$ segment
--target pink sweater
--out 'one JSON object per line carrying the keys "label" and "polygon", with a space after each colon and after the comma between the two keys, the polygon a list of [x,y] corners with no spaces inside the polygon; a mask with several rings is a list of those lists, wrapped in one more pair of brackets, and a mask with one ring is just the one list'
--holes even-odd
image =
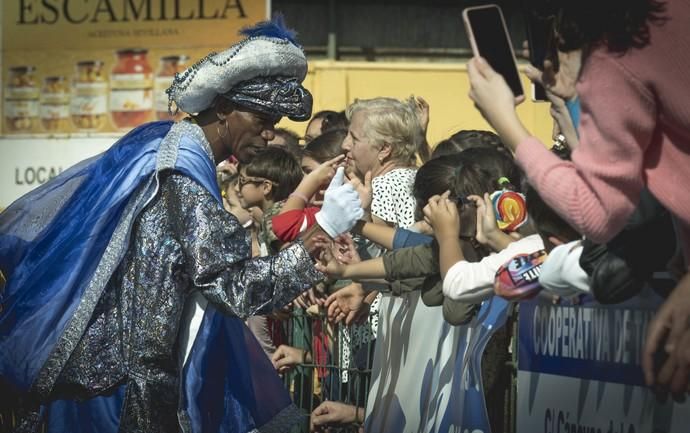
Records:
{"label": "pink sweater", "polygon": [[621,230],[638,202],[641,188],[646,186],[664,206],[672,212],[679,223],[686,259],[690,256],[690,2],[683,0],[668,0],[666,14],[670,19],[662,26],[650,26],[651,43],[643,49],[634,49],[624,55],[609,54],[602,48],[595,50],[585,63],[577,89],[581,100],[580,145],[572,154],[572,162],[564,162],[548,151],[542,143],[531,137],[520,143],[516,151],[516,159],[544,200],[582,233],[596,242],[606,242]]}

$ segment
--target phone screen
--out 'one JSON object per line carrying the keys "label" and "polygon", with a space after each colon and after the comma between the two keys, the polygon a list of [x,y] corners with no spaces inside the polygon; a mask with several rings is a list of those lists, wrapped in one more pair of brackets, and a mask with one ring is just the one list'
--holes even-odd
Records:
{"label": "phone screen", "polygon": [[[553,52],[555,47],[552,20],[548,18],[541,17],[534,11],[527,11],[527,30],[530,58],[530,63],[538,69],[543,69],[544,60],[548,59],[555,63],[558,57]],[[532,83],[533,89],[533,100],[538,101],[547,101],[545,90],[540,84]]]}
{"label": "phone screen", "polygon": [[552,32],[551,21],[540,17],[533,11],[527,11],[527,32],[529,47],[530,59],[530,63],[538,69],[543,69],[543,63],[547,56],[547,47],[550,43],[551,35]]}
{"label": "phone screen", "polygon": [[515,96],[524,95],[512,48],[512,46],[505,28],[500,10],[496,5],[487,7],[471,8],[465,10],[466,18],[471,28],[471,34],[478,52],[492,67],[496,71],[503,76]]}

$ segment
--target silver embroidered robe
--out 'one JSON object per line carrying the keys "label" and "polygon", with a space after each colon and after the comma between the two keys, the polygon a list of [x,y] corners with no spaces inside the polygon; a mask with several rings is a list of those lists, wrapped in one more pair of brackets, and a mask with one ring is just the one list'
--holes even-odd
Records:
{"label": "silver embroidered robe", "polygon": [[104,393],[124,383],[127,387],[125,401],[120,420],[120,432],[167,432],[179,430],[177,414],[179,398],[181,359],[179,355],[179,338],[184,307],[192,294],[199,291],[214,307],[225,313],[243,318],[255,314],[264,314],[283,306],[323,277],[314,268],[312,260],[300,242],[271,257],[251,259],[250,237],[234,217],[226,212],[206,189],[191,179],[175,172],[162,173],[159,192],[135,221],[127,253],[110,280],[68,362],[58,377],[53,395],[85,398]]}

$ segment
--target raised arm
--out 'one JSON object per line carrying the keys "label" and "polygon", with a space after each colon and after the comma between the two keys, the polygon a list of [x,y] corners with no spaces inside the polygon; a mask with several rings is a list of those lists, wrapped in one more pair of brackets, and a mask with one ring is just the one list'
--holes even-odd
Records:
{"label": "raised arm", "polygon": [[292,192],[282,208],[280,214],[293,210],[302,210],[307,206],[311,199],[334,175],[338,164],[344,159],[344,155],[340,155],[332,159],[321,164],[314,170],[305,176],[293,193]]}
{"label": "raised arm", "polygon": [[396,229],[387,225],[373,223],[360,220],[353,229],[353,232],[362,236],[380,245],[386,249],[393,249],[393,242],[396,233]]}

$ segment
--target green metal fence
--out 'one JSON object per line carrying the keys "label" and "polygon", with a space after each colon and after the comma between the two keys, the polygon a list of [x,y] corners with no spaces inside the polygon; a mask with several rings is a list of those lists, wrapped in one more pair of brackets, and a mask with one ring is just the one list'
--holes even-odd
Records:
{"label": "green metal fence", "polygon": [[[287,344],[308,351],[312,354],[312,362],[304,364],[283,376],[295,404],[305,413],[302,422],[291,430],[292,433],[309,432],[309,415],[320,404],[325,401],[336,401],[362,408],[366,407],[371,371],[371,361],[373,357],[373,339],[354,346],[348,336],[356,333],[371,335],[369,322],[347,326],[329,323],[323,314],[310,315],[301,309],[295,309],[290,319],[285,321]],[[328,431],[337,432],[358,432],[360,425],[355,424],[333,427]]]}

